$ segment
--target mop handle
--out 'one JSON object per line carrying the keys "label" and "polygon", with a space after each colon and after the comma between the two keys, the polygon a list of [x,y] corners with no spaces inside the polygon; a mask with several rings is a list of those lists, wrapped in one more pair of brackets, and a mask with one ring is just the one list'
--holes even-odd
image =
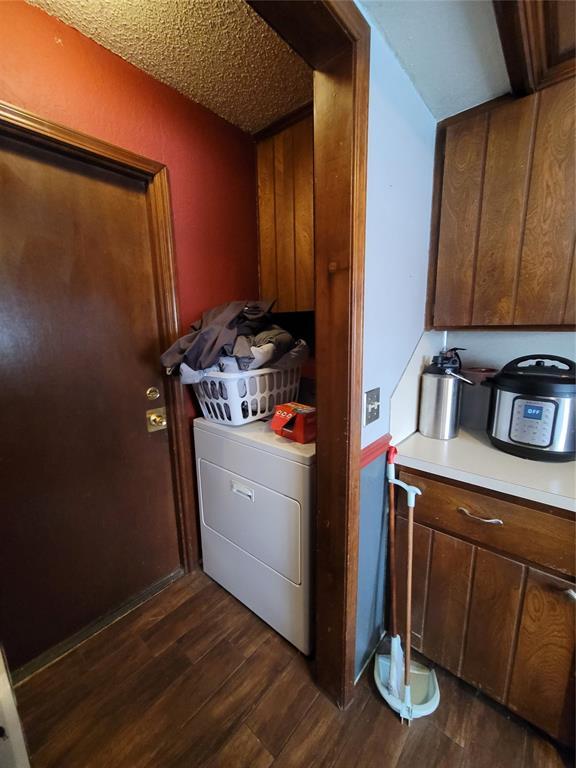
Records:
{"label": "mop handle", "polygon": [[394,638],[398,633],[397,622],[397,607],[396,562],[396,544],[395,521],[395,491],[394,487],[395,473],[395,469],[394,464],[397,453],[397,448],[390,446],[387,453],[387,461],[386,474],[388,481],[389,521],[389,563],[390,585],[390,606],[391,634]]}
{"label": "mop handle", "polygon": [[412,597],[413,543],[413,527],[414,511],[416,496],[421,494],[420,489],[414,486],[410,486],[398,480],[390,480],[393,484],[401,486],[407,492],[408,516],[407,568],[406,585],[406,619],[405,642],[405,656],[404,683],[407,688],[410,684],[411,644],[411,619]]}

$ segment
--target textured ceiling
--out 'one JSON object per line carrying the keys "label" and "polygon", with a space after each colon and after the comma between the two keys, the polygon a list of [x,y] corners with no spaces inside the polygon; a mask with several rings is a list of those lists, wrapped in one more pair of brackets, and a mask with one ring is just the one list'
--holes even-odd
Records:
{"label": "textured ceiling", "polygon": [[492,2],[485,0],[361,0],[361,5],[385,37],[433,115],[439,120],[509,92],[510,85],[497,27]]}
{"label": "textured ceiling", "polygon": [[243,0],[28,0],[144,71],[246,131],[254,133],[306,103],[312,99],[312,71]]}

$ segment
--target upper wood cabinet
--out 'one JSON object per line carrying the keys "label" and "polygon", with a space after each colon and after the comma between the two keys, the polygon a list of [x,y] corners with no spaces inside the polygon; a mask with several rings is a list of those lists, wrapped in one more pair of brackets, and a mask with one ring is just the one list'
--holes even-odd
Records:
{"label": "upper wood cabinet", "polygon": [[493,0],[494,7],[504,54],[513,92],[518,95],[523,95],[546,87],[576,74],[576,5],[573,0]]}
{"label": "upper wood cabinet", "polygon": [[573,78],[530,96],[509,102],[451,124],[446,129],[439,220],[437,260],[432,262],[429,316],[433,327],[558,326],[574,324],[574,283],[576,276],[574,261],[574,243],[576,231],[575,202],[576,90]]}
{"label": "upper wood cabinet", "polygon": [[257,143],[259,231],[259,267],[260,297],[277,299],[276,310],[280,312],[314,310],[314,231],[313,208],[313,118],[310,116]]}

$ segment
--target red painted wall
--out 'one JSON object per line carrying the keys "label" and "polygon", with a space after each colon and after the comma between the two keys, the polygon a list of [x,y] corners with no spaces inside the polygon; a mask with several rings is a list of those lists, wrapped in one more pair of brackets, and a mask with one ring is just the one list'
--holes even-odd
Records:
{"label": "red painted wall", "polygon": [[204,108],[150,77],[71,28],[21,0],[0,1],[0,23],[3,31],[0,49],[0,99],[33,112],[45,118],[99,138],[165,164],[169,170],[172,201],[182,329],[186,327],[205,309],[228,300],[257,297],[257,229],[254,147],[250,137]]}

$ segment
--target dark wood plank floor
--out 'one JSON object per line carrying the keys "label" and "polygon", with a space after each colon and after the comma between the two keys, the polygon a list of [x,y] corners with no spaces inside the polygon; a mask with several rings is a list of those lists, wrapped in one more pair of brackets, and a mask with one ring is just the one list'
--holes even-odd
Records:
{"label": "dark wood plank floor", "polygon": [[420,768],[556,768],[570,764],[549,740],[440,669],[441,706],[433,716],[404,727],[378,696],[368,674],[360,684],[355,701],[346,712],[339,711],[313,684],[306,659],[200,571],[186,576],[61,659],[19,684],[16,693],[34,768],[196,768]]}

